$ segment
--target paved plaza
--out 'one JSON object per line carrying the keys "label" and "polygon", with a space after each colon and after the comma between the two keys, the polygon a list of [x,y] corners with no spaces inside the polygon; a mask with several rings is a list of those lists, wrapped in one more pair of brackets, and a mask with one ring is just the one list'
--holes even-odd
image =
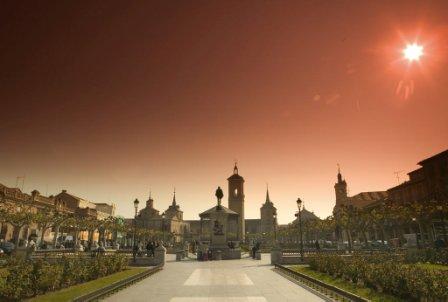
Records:
{"label": "paved plaza", "polygon": [[237,260],[231,260],[200,262],[193,260],[176,262],[168,255],[168,261],[163,270],[125,289],[106,299],[106,301],[150,301],[173,302],[206,302],[210,301],[223,302],[227,301],[238,302],[271,302],[294,301],[311,302],[324,300],[295,283],[274,272],[273,267],[269,265],[270,258],[266,253],[259,262],[248,258]]}

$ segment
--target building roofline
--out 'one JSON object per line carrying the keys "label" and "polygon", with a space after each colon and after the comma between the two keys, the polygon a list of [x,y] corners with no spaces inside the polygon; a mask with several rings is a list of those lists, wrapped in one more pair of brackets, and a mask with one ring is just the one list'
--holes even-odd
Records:
{"label": "building roofline", "polygon": [[425,159],[424,159],[417,163],[422,166],[422,165],[439,157],[444,156],[448,156],[448,149],[446,150],[445,150],[439,153]]}

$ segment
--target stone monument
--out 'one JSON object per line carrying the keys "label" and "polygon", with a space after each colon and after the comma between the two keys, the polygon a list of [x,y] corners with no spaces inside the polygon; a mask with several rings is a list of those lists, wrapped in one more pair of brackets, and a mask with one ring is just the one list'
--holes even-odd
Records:
{"label": "stone monument", "polygon": [[[239,214],[221,205],[221,202],[224,195],[222,190],[219,186],[215,194],[217,201],[217,205],[204,212],[199,215],[201,219],[201,236],[202,241],[208,242],[209,249],[212,253],[213,259],[237,259],[241,258],[241,250],[238,248],[230,248],[229,241],[239,241],[238,235],[239,225]],[[202,227],[202,223],[205,219],[210,221],[209,225],[210,229],[205,232]],[[206,238],[205,234],[209,234],[209,237]]]}

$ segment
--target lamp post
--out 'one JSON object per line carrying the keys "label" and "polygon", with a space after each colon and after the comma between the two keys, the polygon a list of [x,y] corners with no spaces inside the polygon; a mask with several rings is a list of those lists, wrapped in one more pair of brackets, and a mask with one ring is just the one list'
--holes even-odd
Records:
{"label": "lamp post", "polygon": [[162,240],[165,245],[165,219],[166,215],[164,211],[162,214],[162,226],[163,238]]}
{"label": "lamp post", "polygon": [[422,236],[424,235],[422,234],[419,221],[418,222],[417,218],[413,217],[412,220],[415,223],[417,223],[418,229],[418,233],[416,235],[416,240],[417,248],[421,248],[420,247],[419,233],[418,235],[419,232],[421,237]]}
{"label": "lamp post", "polygon": [[297,203],[298,211],[295,215],[297,218],[298,216],[298,223],[300,238],[300,251],[301,259],[302,263],[304,261],[303,242],[302,226],[301,213],[302,201],[299,197],[296,202]]}
{"label": "lamp post", "polygon": [[135,199],[133,203],[134,203],[135,215],[134,213],[133,233],[132,242],[133,248],[135,245],[136,228],[136,221],[138,210],[139,200],[137,199]]}
{"label": "lamp post", "polygon": [[274,246],[277,246],[278,245],[277,236],[277,213],[275,212],[273,216],[274,220],[273,218],[274,236]]}

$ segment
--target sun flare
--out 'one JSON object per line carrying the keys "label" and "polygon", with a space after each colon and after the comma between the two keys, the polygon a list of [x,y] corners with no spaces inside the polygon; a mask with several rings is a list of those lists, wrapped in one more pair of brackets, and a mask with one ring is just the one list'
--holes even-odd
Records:
{"label": "sun flare", "polygon": [[404,56],[407,60],[412,61],[418,61],[423,54],[423,46],[422,46],[415,43],[412,44],[408,44],[404,50],[403,49]]}

